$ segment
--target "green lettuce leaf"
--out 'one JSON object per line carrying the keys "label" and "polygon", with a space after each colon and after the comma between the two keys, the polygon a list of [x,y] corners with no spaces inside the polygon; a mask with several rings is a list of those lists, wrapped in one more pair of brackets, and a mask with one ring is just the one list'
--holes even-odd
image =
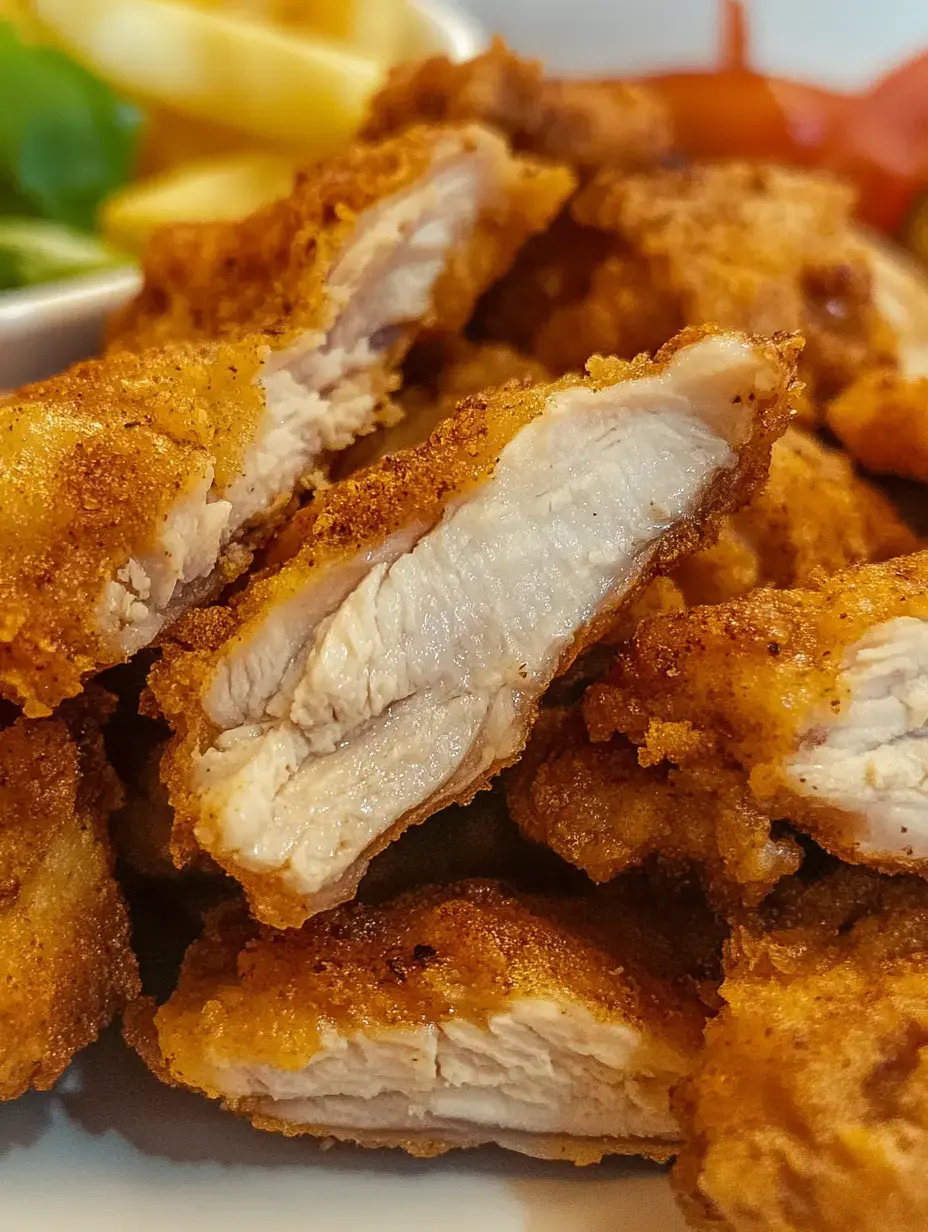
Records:
{"label": "green lettuce leaf", "polygon": [[130,259],[97,238],[49,220],[29,218],[0,218],[0,290],[23,287],[67,278],[109,267],[132,264]]}
{"label": "green lettuce leaf", "polygon": [[32,213],[90,232],[95,227],[97,210],[104,197],[131,178],[144,121],[139,110],[113,93],[105,84],[56,48],[23,43],[11,23],[0,20],[0,201],[15,200],[17,214]]}

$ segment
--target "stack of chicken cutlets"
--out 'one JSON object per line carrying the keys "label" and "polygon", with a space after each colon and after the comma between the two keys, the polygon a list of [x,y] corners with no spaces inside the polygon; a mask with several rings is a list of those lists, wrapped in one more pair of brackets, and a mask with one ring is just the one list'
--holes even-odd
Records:
{"label": "stack of chicken cutlets", "polygon": [[[353,148],[298,175],[290,195],[241,222],[173,227],[151,243],[141,294],[112,322],[105,354],[0,401],[0,816],[0,1099],[47,1087],[113,1016],[159,1079],[203,1093],[266,1129],[428,1154],[487,1143],[585,1165],[613,1153],[677,1159],[676,1188],[693,1225],[746,1232],[928,1227],[928,670],[928,552],[862,468],[928,483],[928,293],[897,256],[855,229],[851,190],[828,175],[750,163],[682,164],[663,104],[638,85],[553,81],[499,44],[470,64],[431,60],[394,71]],[[142,995],[122,884],[170,886],[171,902],[210,906],[163,1002]],[[170,950],[167,914],[147,937]]]}

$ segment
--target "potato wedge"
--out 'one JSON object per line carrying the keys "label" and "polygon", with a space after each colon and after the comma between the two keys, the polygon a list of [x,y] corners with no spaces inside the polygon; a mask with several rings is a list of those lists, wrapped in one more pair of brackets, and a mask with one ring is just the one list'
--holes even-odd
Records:
{"label": "potato wedge", "polygon": [[401,57],[409,16],[407,0],[189,0],[199,7],[235,14],[258,21],[313,31],[326,37],[351,44],[357,50],[382,62],[390,62]]}
{"label": "potato wedge", "polygon": [[154,229],[176,223],[240,218],[289,192],[298,160],[270,153],[246,153],[186,164],[128,186],[113,195],[104,204],[100,218],[103,235],[113,244],[127,251],[141,253]]}
{"label": "potato wedge", "polygon": [[338,147],[353,135],[383,74],[381,64],[340,44],[227,13],[199,8],[171,0],[33,0],[38,17],[75,58],[130,95],[162,104],[204,120],[230,127],[266,141],[324,152]]}

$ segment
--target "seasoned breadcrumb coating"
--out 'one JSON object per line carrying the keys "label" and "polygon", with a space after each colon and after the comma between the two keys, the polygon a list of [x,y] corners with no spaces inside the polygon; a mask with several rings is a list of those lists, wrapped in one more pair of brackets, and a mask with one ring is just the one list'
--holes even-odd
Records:
{"label": "seasoned breadcrumb coating", "polygon": [[672,330],[706,321],[755,333],[799,329],[808,341],[802,371],[817,399],[830,397],[867,367],[894,359],[896,339],[875,305],[870,260],[851,225],[852,190],[827,175],[738,162],[625,175],[606,167],[576,197],[571,208],[576,222],[614,237],[615,250],[594,273],[585,296],[553,313],[536,336],[533,350],[554,372],[576,366],[590,350],[626,356],[656,346]]}
{"label": "seasoned breadcrumb coating", "polygon": [[666,1158],[675,1147],[676,1129],[669,1107],[669,1089],[693,1068],[707,1011],[701,995],[714,987],[718,928],[691,897],[664,895],[633,883],[612,898],[542,898],[510,892],[491,882],[466,882],[447,887],[422,889],[378,908],[354,903],[317,918],[297,931],[273,932],[228,909],[209,919],[204,937],[189,950],[176,992],[157,1011],[145,1001],[129,1016],[128,1036],[161,1078],[202,1092],[265,1129],[355,1141],[364,1146],[399,1146],[420,1157],[491,1142],[534,1155],[588,1164],[614,1152]]}
{"label": "seasoned breadcrumb coating", "polygon": [[726,950],[723,1012],[707,1026],[705,1049],[696,1075],[677,1101],[686,1137],[673,1179],[682,1205],[696,1227],[729,1232],[908,1232],[925,1227],[924,1177],[928,1163],[928,886],[910,877],[890,878],[843,866],[817,884],[787,883],[759,913],[736,928]]}
{"label": "seasoned breadcrumb coating", "polygon": [[770,820],[754,802],[741,774],[697,764],[680,769],[639,766],[635,746],[619,735],[606,743],[591,743],[579,711],[550,709],[541,714],[524,757],[507,775],[507,797],[512,815],[527,837],[544,844],[599,883],[657,856],[661,862],[695,872],[719,910],[729,911],[761,901],[777,881],[798,869],[802,853],[790,838],[772,838]]}
{"label": "seasoned breadcrumb coating", "polygon": [[917,550],[919,540],[900,519],[890,501],[878,489],[856,475],[848,458],[840,451],[828,448],[809,435],[793,428],[773,447],[768,481],[743,509],[726,520],[716,543],[685,562],[673,576],[688,604],[715,603],[738,597],[761,585],[785,588],[805,585],[818,573],[832,573],[854,564],[882,561]]}
{"label": "seasoned breadcrumb coating", "polygon": [[[255,914],[275,926],[291,926],[351,895],[369,859],[406,829],[451,802],[466,801],[520,755],[545,689],[639,592],[655,572],[666,571],[764,478],[772,442],[784,430],[798,347],[795,340],[766,341],[694,330],[671,342],[654,360],[591,362],[589,376],[526,389],[506,388],[466,402],[419,448],[394,456],[326,491],[299,518],[288,539],[300,549],[283,567],[254,582],[228,606],[189,619],[151,677],[154,693],[176,733],[162,770],[176,814],[175,851],[182,860],[202,846],[246,887]],[[464,535],[467,559],[486,559],[486,566],[456,567]],[[415,743],[427,729],[432,733],[427,750]],[[367,781],[378,765],[390,776]]]}
{"label": "seasoned breadcrumb coating", "polygon": [[77,722],[77,740],[62,720],[20,721],[0,733],[0,988],[0,1100],[17,1098],[30,1088],[45,1090],[54,1084],[71,1060],[139,991],[135,960],[129,947],[129,920],[113,875],[106,833],[107,814],[117,798],[115,781],[102,756],[97,736]]}
{"label": "seasoned breadcrumb coating", "polygon": [[739,769],[759,806],[770,818],[787,818],[842,858],[892,869],[928,869],[925,783],[928,770],[928,551],[880,564],[857,567],[820,580],[807,590],[759,590],[741,600],[659,616],[643,622],[606,681],[592,687],[584,700],[584,712],[593,741],[605,741],[622,732],[638,744],[641,765],[709,766]]}
{"label": "seasoned breadcrumb coating", "polygon": [[828,406],[826,416],[827,424],[855,460],[865,469],[878,474],[888,474],[928,482],[928,377],[909,378],[890,369],[878,369],[864,374]]}
{"label": "seasoned breadcrumb coating", "polygon": [[658,95],[645,87],[625,82],[595,82],[546,79],[539,63],[518,58],[497,38],[488,51],[469,61],[457,64],[441,56],[394,67],[385,86],[373,100],[363,136],[379,139],[397,133],[416,123],[455,123],[475,121],[497,128],[508,138],[514,148],[580,168],[595,168],[605,164],[629,170],[659,165],[671,150],[672,130],[668,109]]}
{"label": "seasoned breadcrumb coating", "polygon": [[84,677],[149,645],[180,612],[214,594],[241,572],[301,488],[316,483],[333,455],[378,425],[405,352],[423,328],[455,329],[470,316],[476,297],[506,268],[527,236],[547,224],[573,186],[569,172],[512,157],[498,135],[473,127],[462,129],[419,129],[379,146],[358,146],[300,176],[290,197],[241,222],[182,228],[156,239],[148,256],[145,288],[114,331],[119,346],[151,347],[137,353],[119,349],[0,402],[4,447],[16,463],[0,468],[0,688],[37,715],[79,691]]}

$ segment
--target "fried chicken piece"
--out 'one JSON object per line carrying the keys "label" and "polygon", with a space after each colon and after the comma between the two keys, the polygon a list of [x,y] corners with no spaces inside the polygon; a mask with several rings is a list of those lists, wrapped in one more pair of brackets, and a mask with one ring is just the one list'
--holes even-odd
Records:
{"label": "fried chicken piece", "polygon": [[475,121],[497,128],[508,138],[514,148],[580,168],[595,168],[606,164],[628,170],[660,165],[672,147],[672,129],[669,111],[658,95],[645,87],[621,81],[603,82],[546,79],[541,64],[517,57],[497,38],[488,51],[466,63],[454,63],[442,55],[394,67],[383,89],[375,97],[362,135],[377,139],[396,134],[417,123],[454,123]]}
{"label": "fried chicken piece", "polygon": [[787,884],[757,916],[736,928],[726,950],[723,1012],[707,1025],[705,1050],[696,1075],[677,1102],[687,1140],[673,1177],[682,1204],[696,1227],[731,1232],[908,1232],[926,1227],[924,1183],[928,1151],[928,886],[912,877],[890,878],[843,866],[817,885]]}
{"label": "fried chicken piece", "polygon": [[571,208],[576,222],[614,237],[615,250],[594,273],[585,297],[551,314],[531,350],[554,371],[576,366],[591,349],[624,356],[654,348],[669,331],[705,321],[758,333],[800,329],[808,341],[802,372],[819,400],[834,394],[868,366],[894,359],[895,336],[875,305],[870,262],[851,225],[852,191],[830,176],[748,163],[723,163],[625,176],[607,167],[577,195]]}
{"label": "fried chicken piece", "polygon": [[673,576],[688,604],[717,603],[742,595],[759,586],[790,587],[805,585],[817,572],[832,573],[856,563],[878,562],[915,551],[919,540],[899,518],[890,501],[876,488],[857,476],[845,455],[792,428],[773,447],[768,481],[744,509],[727,519],[716,543],[685,562]]}
{"label": "fried chicken piece", "polygon": [[928,279],[921,263],[895,245],[869,232],[861,232],[857,239],[866,252],[872,273],[874,294],[878,309],[897,336],[899,368],[904,375],[910,377],[928,376]]}
{"label": "fried chicken piece", "polygon": [[177,734],[162,770],[177,814],[177,856],[201,846],[243,883],[258,919],[285,928],[350,897],[370,858],[406,829],[450,803],[467,801],[522,751],[546,686],[659,571],[696,546],[718,516],[740,503],[765,474],[771,442],[784,430],[799,343],[789,337],[772,342],[705,330],[679,336],[652,361],[591,360],[589,376],[523,390],[510,387],[467,401],[419,448],[389,458],[328,490],[297,521],[300,552],[230,604],[193,618],[181,632],[190,650],[170,649],[152,675],[153,692]]}
{"label": "fried chicken piece", "polygon": [[[420,129],[380,146],[360,146],[300,177],[290,197],[243,221],[178,229],[156,240],[148,256],[145,288],[122,322],[118,342],[153,348],[138,354],[120,350],[18,394],[0,405],[0,426],[10,464],[0,470],[0,688],[38,715],[79,690],[84,676],[148,646],[181,611],[202,601],[242,571],[301,486],[314,484],[330,456],[376,426],[396,370],[413,339],[424,327],[458,328],[485,287],[505,269],[528,234],[546,225],[572,186],[569,173],[512,157],[498,136],[472,126],[462,130]],[[175,334],[197,340],[172,344]]]}
{"label": "fried chicken piece", "polygon": [[890,369],[879,369],[867,373],[830,404],[826,412],[827,424],[848,451],[865,469],[880,474],[889,474],[928,483],[928,377],[907,378]]}
{"label": "fried chicken piece", "polygon": [[42,1090],[52,1087],[71,1060],[139,991],[135,960],[129,947],[129,920],[113,875],[106,834],[106,816],[115,799],[115,781],[102,756],[97,738],[85,731],[78,742],[61,720],[20,721],[0,733],[0,1010],[0,1100],[17,1098],[30,1088]]}
{"label": "fried chicken piece", "polygon": [[[273,932],[240,915],[216,914],[186,958],[177,991],[159,1010],[144,1002],[129,1019],[128,1035],[156,1073],[165,1080],[200,1091],[264,1129],[354,1141],[367,1147],[398,1146],[420,1157],[491,1142],[531,1155],[588,1164],[614,1153],[665,1158],[674,1151],[679,1132],[670,1109],[670,1090],[695,1066],[706,1009],[698,993],[715,964],[716,928],[703,909],[638,890],[608,899],[547,899],[513,893],[489,882],[466,882],[417,892],[381,907],[353,904],[313,920],[299,931]],[[687,933],[682,943],[670,925]]]}
{"label": "fried chicken piece", "polygon": [[740,769],[759,807],[771,818],[786,818],[842,858],[891,870],[928,870],[928,551],[886,563],[850,568],[801,591],[760,590],[739,601],[656,617],[643,623],[608,679],[592,688],[583,703],[591,738],[601,742],[623,732],[638,745],[641,764],[655,765],[666,759],[680,766],[717,764]]}
{"label": "fried chicken piece", "polygon": [[697,766],[641,768],[634,745],[619,735],[607,743],[591,744],[578,709],[543,711],[522,761],[507,775],[507,797],[512,815],[527,837],[543,844],[600,883],[655,856],[667,864],[695,870],[716,907],[727,912],[758,903],[781,878],[797,870],[802,856],[794,840],[772,836],[769,818],[756,806],[742,777],[737,772]]}
{"label": "fried chicken piece", "polygon": [[333,474],[342,477],[391,453],[410,448],[425,441],[440,422],[451,414],[458,402],[513,380],[528,385],[552,379],[549,372],[536,360],[503,343],[475,343],[461,337],[442,342],[426,365],[425,379],[402,390],[398,397],[403,417],[396,423],[382,428],[357,442],[339,458]]}

